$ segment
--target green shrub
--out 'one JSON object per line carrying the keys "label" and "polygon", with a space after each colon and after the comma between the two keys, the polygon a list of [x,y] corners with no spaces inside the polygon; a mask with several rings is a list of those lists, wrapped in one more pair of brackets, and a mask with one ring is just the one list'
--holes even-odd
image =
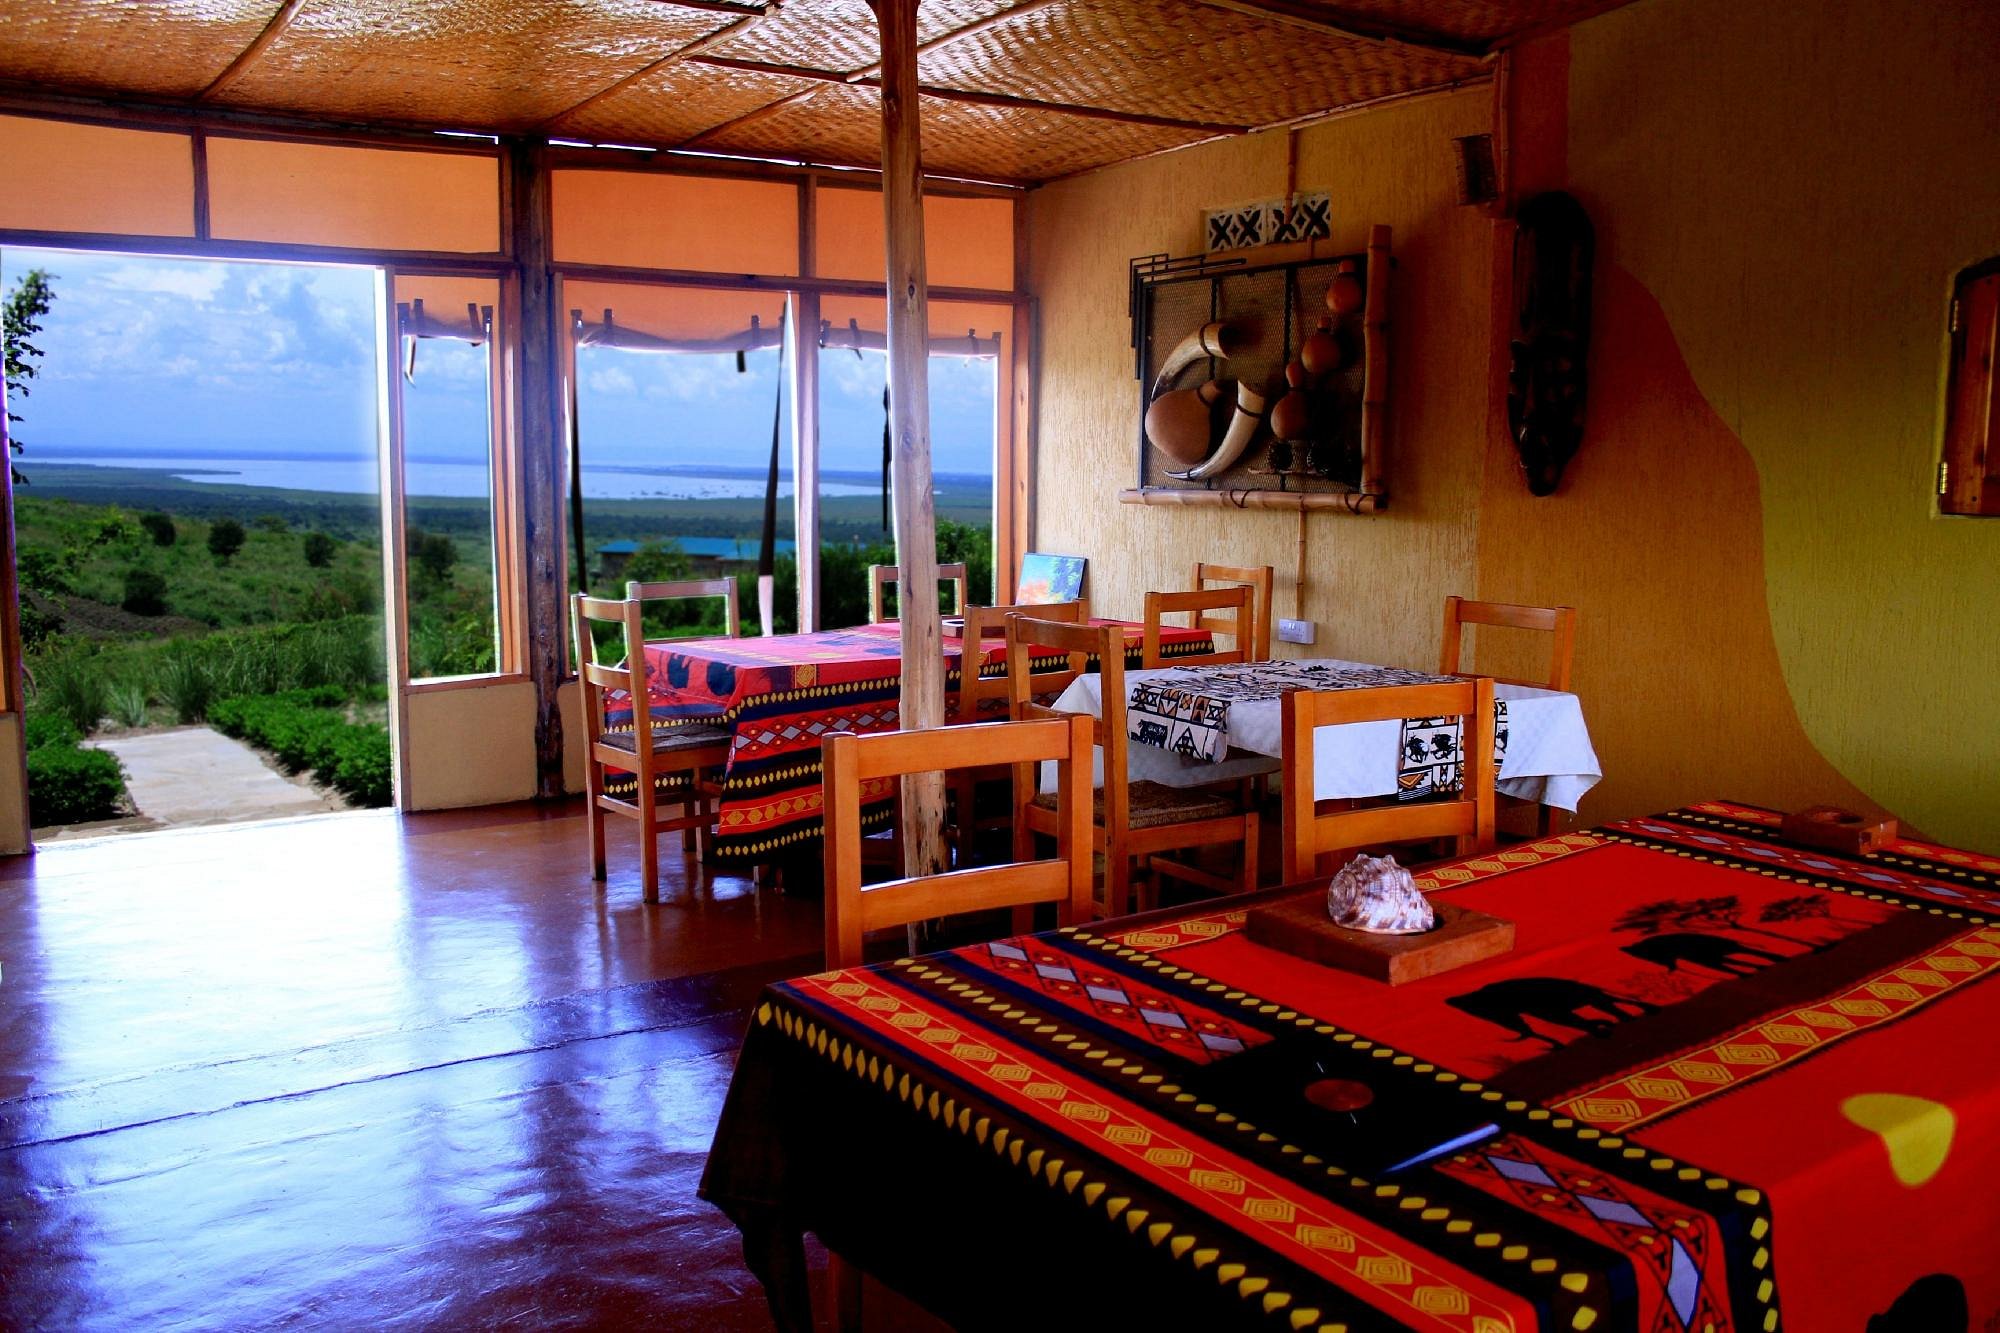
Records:
{"label": "green shrub", "polygon": [[137,615],[156,616],[164,613],[167,608],[165,600],[166,580],[159,574],[143,568],[133,568],[126,571],[123,580],[124,591],[121,605],[124,610]]}
{"label": "green shrub", "polygon": [[167,547],[173,546],[177,539],[177,530],[172,518],[165,513],[153,512],[142,515],[139,521],[142,527],[150,536],[156,546]]}
{"label": "green shrub", "polygon": [[82,735],[89,735],[108,710],[108,684],[102,672],[102,664],[89,654],[74,652],[45,661],[37,671],[38,692],[45,707],[63,715]]}
{"label": "green shrub", "polygon": [[243,547],[246,535],[243,525],[234,519],[223,518],[211,525],[206,546],[219,562],[225,563]]}
{"label": "green shrub", "polygon": [[35,711],[27,714],[23,727],[25,749],[31,752],[46,746],[76,746],[82,741],[82,733],[62,714],[45,711]]}
{"label": "green shrub", "polygon": [[63,745],[44,745],[28,753],[27,768],[31,824],[37,826],[76,823],[115,817],[125,789],[121,767],[113,754]]}
{"label": "green shrub", "polygon": [[282,535],[290,530],[290,525],[287,519],[277,514],[263,514],[253,519],[253,524],[258,530]]}
{"label": "green shrub", "polygon": [[345,691],[331,685],[268,696],[235,697],[218,701],[210,710],[210,719],[222,732],[268,751],[287,772],[311,772],[316,781],[332,787],[358,806],[385,806],[391,801],[391,753],[386,729],[379,724],[348,722]]}
{"label": "green shrub", "polygon": [[337,545],[334,539],[324,532],[314,531],[305,534],[302,540],[303,555],[308,567],[323,568],[330,564],[337,550]]}

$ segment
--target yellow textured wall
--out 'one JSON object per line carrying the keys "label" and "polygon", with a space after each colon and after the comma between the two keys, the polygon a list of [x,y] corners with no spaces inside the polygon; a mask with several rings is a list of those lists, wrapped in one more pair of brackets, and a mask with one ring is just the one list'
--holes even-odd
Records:
{"label": "yellow textured wall", "polygon": [[1626,269],[1658,299],[1698,388],[1754,460],[1763,509],[1762,551],[1770,623],[1792,701],[1814,747],[1872,798],[1944,841],[2000,847],[2000,615],[2000,521],[1937,518],[1931,493],[1940,435],[1945,312],[1953,273],[2000,250],[1999,5],[1820,0],[1808,11],[1729,0],[1644,0],[1579,26],[1570,37],[1569,164],[1571,187],[1599,223],[1600,262]]}
{"label": "yellow textured wall", "polygon": [[409,782],[406,805],[412,810],[439,809],[530,799],[535,795],[534,690],[527,682],[510,682],[485,686],[414,692],[407,699]]}
{"label": "yellow textured wall", "polygon": [[[1488,128],[1490,96],[1476,89],[1415,101],[1305,130],[1299,146],[1298,188],[1332,193],[1335,246],[1360,250],[1370,223],[1391,224],[1398,264],[1392,291],[1392,509],[1382,516],[1310,515],[1305,614],[1319,623],[1317,644],[1304,652],[1418,666],[1436,664],[1441,600],[1470,586],[1484,424],[1489,223],[1456,203],[1451,138]],[[1292,615],[1297,517],[1286,513],[1122,506],[1115,494],[1135,481],[1139,388],[1132,376],[1125,285],[1129,257],[1153,252],[1192,253],[1198,248],[1202,210],[1284,194],[1286,136],[1269,133],[1103,170],[1036,191],[1030,202],[1031,283],[1041,302],[1036,549],[1088,556],[1090,597],[1102,614],[1137,617],[1145,590],[1183,586],[1193,560],[1272,565],[1279,571],[1276,605]]]}
{"label": "yellow textured wall", "polygon": [[[1486,89],[1423,99],[1328,123],[1301,136],[1299,187],[1333,192],[1337,243],[1357,246],[1369,221],[1396,227],[1391,512],[1384,517],[1313,516],[1305,614],[1319,622],[1318,654],[1420,666],[1435,660],[1438,604],[1447,592],[1579,606],[1577,682],[1607,776],[1583,809],[1595,821],[1722,794],[1788,808],[1820,799],[1893,812],[1932,837],[2000,848],[2000,617],[2000,522],[1937,518],[1929,487],[1939,442],[1946,296],[1957,269],[2000,251],[2000,98],[1991,95],[2000,6],[1828,0],[1811,14],[1726,0],[1641,0],[1577,27],[1553,53],[1519,62],[1521,163],[1582,199],[1598,228],[1598,297],[1587,443],[1556,498],[1531,499],[1514,464],[1493,376],[1495,276],[1504,277],[1506,235],[1454,201],[1449,139],[1491,127]],[[1195,558],[1276,565],[1281,615],[1291,608],[1294,516],[1118,505],[1133,475],[1139,399],[1130,371],[1123,279],[1132,254],[1195,251],[1201,209],[1281,194],[1285,141],[1269,134],[1110,169],[1036,191],[1030,206],[1031,283],[1042,304],[1036,547],[1089,555],[1094,602],[1109,614],[1135,615],[1145,589],[1179,586]],[[1489,650],[1486,669],[1518,666]]]}
{"label": "yellow textured wall", "polygon": [[30,830],[24,767],[23,735],[20,715],[16,713],[0,713],[0,855],[22,853],[30,850]]}

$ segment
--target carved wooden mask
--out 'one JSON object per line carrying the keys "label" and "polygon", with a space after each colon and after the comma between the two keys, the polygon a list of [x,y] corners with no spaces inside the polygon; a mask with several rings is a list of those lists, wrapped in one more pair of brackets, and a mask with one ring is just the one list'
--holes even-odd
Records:
{"label": "carved wooden mask", "polygon": [[1568,193],[1548,192],[1528,200],[1518,208],[1513,261],[1513,283],[1518,315],[1511,351],[1507,404],[1509,425],[1531,493],[1543,497],[1557,490],[1564,468],[1580,447],[1584,426],[1594,229],[1580,205]]}

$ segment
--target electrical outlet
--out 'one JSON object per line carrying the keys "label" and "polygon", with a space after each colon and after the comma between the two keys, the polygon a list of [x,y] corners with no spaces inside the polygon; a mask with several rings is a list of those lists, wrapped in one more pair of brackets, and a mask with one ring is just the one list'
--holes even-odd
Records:
{"label": "electrical outlet", "polygon": [[1282,642],[1305,645],[1312,645],[1315,640],[1315,623],[1309,620],[1286,619],[1280,618],[1277,627],[1277,637]]}

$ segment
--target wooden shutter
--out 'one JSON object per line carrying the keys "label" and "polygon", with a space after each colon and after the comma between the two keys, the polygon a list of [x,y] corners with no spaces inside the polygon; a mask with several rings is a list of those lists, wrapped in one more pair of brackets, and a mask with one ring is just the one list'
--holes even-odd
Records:
{"label": "wooden shutter", "polygon": [[1996,345],[2000,343],[2000,270],[1974,277],[1971,270],[1961,278],[1952,306],[1951,363],[1947,394],[1945,437],[1938,482],[1941,513],[1993,516],[2000,515],[2000,395],[1996,395],[1995,376]]}

